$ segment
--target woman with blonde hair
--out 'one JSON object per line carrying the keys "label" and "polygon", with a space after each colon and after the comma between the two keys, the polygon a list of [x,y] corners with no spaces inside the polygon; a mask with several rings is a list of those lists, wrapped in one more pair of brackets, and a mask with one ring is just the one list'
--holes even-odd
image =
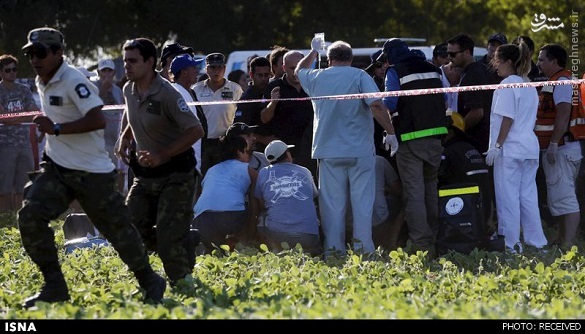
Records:
{"label": "woman with blonde hair", "polygon": [[[548,242],[543,232],[538,205],[537,191],[535,178],[539,163],[539,145],[534,130],[538,105],[538,96],[535,87],[509,88],[498,89],[494,92],[490,120],[489,150],[486,154],[486,163],[493,167],[497,217],[499,234],[504,235],[506,248],[510,253],[521,253],[523,249],[520,237],[522,232],[524,244],[541,250]],[[498,47],[492,62],[499,76],[503,78],[502,84],[521,83],[529,81],[527,77],[531,66],[528,48],[523,42],[518,45],[506,44]]]}

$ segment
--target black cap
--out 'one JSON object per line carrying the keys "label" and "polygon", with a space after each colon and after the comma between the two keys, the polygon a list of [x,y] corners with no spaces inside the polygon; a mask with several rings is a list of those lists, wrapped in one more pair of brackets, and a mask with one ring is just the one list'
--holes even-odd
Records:
{"label": "black cap", "polygon": [[487,42],[496,41],[502,44],[507,44],[507,38],[504,34],[500,33],[495,33],[497,34],[492,35],[489,37]]}
{"label": "black cap", "polygon": [[236,122],[231,125],[226,132],[226,136],[236,136],[254,133],[254,130],[259,126],[250,126],[245,123],[241,122]]}
{"label": "black cap", "polygon": [[385,54],[390,65],[393,65],[411,56],[410,50],[407,43],[398,38],[391,38],[386,41],[383,46],[383,53]]}
{"label": "black cap", "polygon": [[370,69],[378,62],[381,63],[385,62],[385,56],[382,49],[379,50],[370,55],[371,61],[371,63],[364,69],[366,72],[371,70]]}
{"label": "black cap", "polygon": [[183,54],[188,54],[193,55],[193,48],[181,45],[178,43],[173,43],[171,44],[165,45],[162,50],[161,57],[161,63],[163,67],[166,65],[166,58],[170,56],[173,58],[178,55]]}
{"label": "black cap", "polygon": [[436,45],[433,50],[433,58],[435,58],[439,56],[443,57],[447,57],[448,56],[447,49],[447,43],[442,43],[437,45]]}
{"label": "black cap", "polygon": [[212,53],[208,55],[207,55],[205,59],[207,65],[224,65],[226,64],[226,60],[225,56],[221,53]]}

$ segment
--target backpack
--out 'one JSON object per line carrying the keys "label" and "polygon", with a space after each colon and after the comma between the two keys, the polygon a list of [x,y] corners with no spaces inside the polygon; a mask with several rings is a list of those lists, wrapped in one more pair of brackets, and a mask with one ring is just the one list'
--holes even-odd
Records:
{"label": "backpack", "polygon": [[481,248],[487,239],[486,234],[483,216],[482,201],[482,195],[480,191],[480,187],[474,183],[457,183],[438,188],[439,195],[438,203],[439,205],[439,227],[436,242],[436,248],[438,255],[443,255],[452,250],[464,254],[468,254],[476,248]]}

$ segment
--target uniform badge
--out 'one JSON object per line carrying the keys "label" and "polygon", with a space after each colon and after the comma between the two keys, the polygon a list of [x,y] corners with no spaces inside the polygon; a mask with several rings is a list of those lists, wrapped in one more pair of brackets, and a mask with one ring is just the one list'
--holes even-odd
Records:
{"label": "uniform badge", "polygon": [[184,112],[190,112],[190,110],[186,102],[183,98],[181,98],[177,100],[177,103],[180,110]]}
{"label": "uniform badge", "polygon": [[86,85],[82,83],[79,83],[75,88],[75,90],[78,96],[83,99],[84,98],[86,98],[90,96],[90,91]]}
{"label": "uniform badge", "polygon": [[233,98],[233,92],[231,91],[222,91],[221,94],[222,99],[227,100],[232,100]]}

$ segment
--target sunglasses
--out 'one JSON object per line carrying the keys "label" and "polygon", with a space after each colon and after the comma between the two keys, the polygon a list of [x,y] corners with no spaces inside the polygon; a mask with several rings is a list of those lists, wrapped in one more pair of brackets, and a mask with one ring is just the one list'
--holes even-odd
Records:
{"label": "sunglasses", "polygon": [[130,48],[143,47],[143,45],[140,40],[133,39],[131,40],[126,40],[126,41],[123,46],[123,48],[127,48],[128,47]]}
{"label": "sunglasses", "polygon": [[25,55],[32,60],[36,55],[36,58],[41,59],[45,59],[47,56],[47,49],[45,48],[37,48],[33,49],[31,47],[26,53]]}
{"label": "sunglasses", "polygon": [[458,51],[452,52],[447,52],[448,55],[452,58],[456,57],[458,53],[461,53],[467,50],[468,49],[463,49]]}
{"label": "sunglasses", "polygon": [[8,73],[13,72],[15,73],[19,70],[15,67],[13,68],[4,68],[4,72],[8,74]]}
{"label": "sunglasses", "polygon": [[374,65],[375,68],[381,68],[385,65],[384,62],[377,61]]}
{"label": "sunglasses", "polygon": [[207,65],[208,68],[213,69],[220,69],[225,67],[225,65]]}

